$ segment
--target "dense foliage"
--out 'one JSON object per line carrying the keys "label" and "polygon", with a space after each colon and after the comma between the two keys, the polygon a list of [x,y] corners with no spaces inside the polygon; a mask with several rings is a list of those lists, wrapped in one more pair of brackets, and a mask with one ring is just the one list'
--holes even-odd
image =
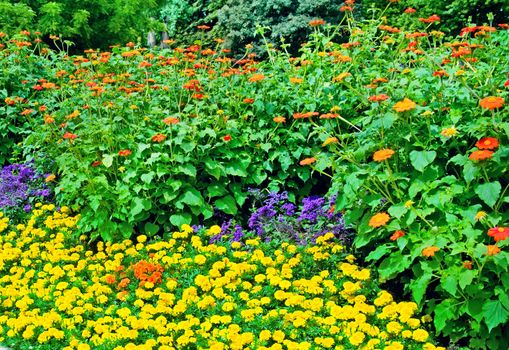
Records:
{"label": "dense foliage", "polygon": [[[268,60],[256,63],[249,46],[242,60],[231,59],[219,40],[214,49],[197,45],[149,51],[130,43],[107,52],[88,50],[81,57],[43,47],[30,32],[12,36],[1,33],[0,65],[9,78],[1,78],[3,125],[18,138],[24,132],[23,150],[26,156],[52,169],[58,204],[67,204],[82,215],[74,238],[85,232],[117,244],[138,231],[150,235],[174,230],[171,225],[217,223],[217,214],[228,215],[224,226],[215,228],[209,242],[226,242],[237,248],[245,237],[269,241],[266,249],[291,237],[301,244],[324,240],[314,235],[338,227],[343,232],[355,231],[353,246],[356,254],[373,267],[381,281],[400,285],[422,310],[432,315],[435,331],[451,340],[452,344],[470,349],[506,349],[509,321],[509,251],[509,183],[506,175],[509,156],[509,128],[507,103],[509,96],[509,24],[466,26],[451,40],[440,29],[440,16],[410,11],[402,14],[402,29],[383,19],[357,20],[355,1],[347,1],[342,25],[329,25],[319,19],[310,21],[311,37],[294,57],[267,44]],[[249,187],[269,188],[271,195],[254,212],[241,235]],[[323,193],[328,189],[330,202],[314,195]],[[339,257],[331,254],[322,264]],[[294,206],[303,199],[300,213]]]}
{"label": "dense foliage", "polygon": [[2,0],[0,4],[0,31],[13,32],[25,30],[39,31],[46,42],[51,43],[51,36],[59,36],[67,40],[72,40],[79,48],[98,47],[106,48],[110,45],[132,41],[145,41],[146,33],[151,30],[163,30],[164,26],[155,19],[162,4],[162,0],[117,0],[113,1],[105,0],[83,1],[57,0],[58,1],[38,0],[10,1]]}

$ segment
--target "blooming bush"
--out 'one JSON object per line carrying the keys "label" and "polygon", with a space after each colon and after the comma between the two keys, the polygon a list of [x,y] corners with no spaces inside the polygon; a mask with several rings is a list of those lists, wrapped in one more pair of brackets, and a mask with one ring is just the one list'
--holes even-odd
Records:
{"label": "blooming bush", "polygon": [[[259,349],[310,349],[314,348],[369,349],[445,349],[435,346],[427,330],[431,317],[419,316],[415,302],[396,301],[389,292],[379,289],[369,270],[355,265],[353,256],[346,253],[340,245],[330,241],[332,234],[319,237],[315,246],[298,246],[286,243],[264,243],[258,238],[226,245],[207,243],[212,230],[207,230],[200,237],[187,225],[163,239],[148,241],[145,235],[138,236],[136,241],[126,240],[116,243],[98,243],[95,251],[89,250],[73,235],[78,217],[70,216],[67,206],[56,211],[53,205],[38,205],[26,223],[11,227],[1,219],[0,247],[3,253],[0,257],[0,343],[17,348],[50,349],[180,349],[186,347],[214,349],[243,349],[247,346]],[[14,241],[25,244],[23,250]]]}

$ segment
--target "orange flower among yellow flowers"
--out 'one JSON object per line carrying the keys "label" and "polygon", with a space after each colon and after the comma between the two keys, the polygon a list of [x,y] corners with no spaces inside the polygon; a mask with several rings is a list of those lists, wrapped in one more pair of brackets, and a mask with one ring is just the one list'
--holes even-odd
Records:
{"label": "orange flower among yellow flowers", "polygon": [[441,249],[435,246],[429,246],[431,247],[424,248],[422,251],[422,256],[427,257],[432,257],[434,256],[436,252],[440,250]]}
{"label": "orange flower among yellow flowers", "polygon": [[381,162],[390,158],[391,158],[395,151],[391,149],[382,149],[378,151],[376,151],[373,155],[373,160],[377,162]]}
{"label": "orange flower among yellow flowers", "polygon": [[502,107],[504,104],[504,99],[500,97],[494,96],[489,96],[480,100],[480,106],[483,108],[492,110],[498,108]]}
{"label": "orange flower among yellow flowers", "polygon": [[402,112],[409,111],[415,109],[416,105],[416,103],[411,100],[407,98],[404,98],[404,100],[397,102],[393,107],[393,109],[397,112]]}
{"label": "orange flower among yellow flowers", "polygon": [[385,225],[390,220],[390,216],[386,213],[385,212],[381,212],[374,215],[369,221],[368,225],[373,228],[377,228]]}

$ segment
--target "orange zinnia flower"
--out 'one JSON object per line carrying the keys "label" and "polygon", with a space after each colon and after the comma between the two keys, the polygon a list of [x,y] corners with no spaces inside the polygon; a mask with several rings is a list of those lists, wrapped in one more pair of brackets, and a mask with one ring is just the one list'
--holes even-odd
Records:
{"label": "orange zinnia flower", "polygon": [[286,122],[286,118],[281,116],[277,116],[273,118],[273,121],[276,123],[282,123]]}
{"label": "orange zinnia flower", "polygon": [[490,229],[489,229],[487,234],[491,237],[494,237],[495,241],[505,240],[505,239],[509,238],[509,228],[507,227],[495,227]]}
{"label": "orange zinnia flower", "polygon": [[76,139],[78,136],[75,134],[69,132],[65,132],[67,133],[64,133],[63,138],[66,139]]}
{"label": "orange zinnia flower", "polygon": [[163,119],[163,123],[167,124],[168,125],[175,125],[179,123],[179,119],[174,117],[166,117],[168,118]]}
{"label": "orange zinnia flower", "polygon": [[480,161],[491,158],[494,152],[493,151],[485,150],[479,150],[472,152],[468,158],[474,161]]}
{"label": "orange zinnia flower", "polygon": [[473,268],[473,263],[470,261],[464,261],[463,263],[463,267],[470,270]]}
{"label": "orange zinnia flower", "polygon": [[316,158],[314,157],[308,157],[310,158],[306,158],[302,160],[301,160],[299,164],[303,166],[312,164],[312,163],[316,162]]}
{"label": "orange zinnia flower", "polygon": [[487,255],[489,256],[493,256],[497,254],[501,251],[500,248],[495,245],[487,245]]}
{"label": "orange zinnia flower", "polygon": [[434,256],[436,252],[440,250],[441,249],[435,246],[429,246],[431,247],[424,248],[422,251],[422,256],[427,257],[432,257]]}
{"label": "orange zinnia flower", "polygon": [[504,99],[500,97],[493,96],[489,96],[485,98],[483,98],[480,102],[480,106],[483,108],[492,110],[498,108],[502,107],[504,104]]}
{"label": "orange zinnia flower", "polygon": [[405,232],[401,230],[396,230],[398,231],[395,231],[393,235],[390,238],[390,240],[395,241],[400,238],[404,236],[405,236]]}
{"label": "orange zinnia flower", "polygon": [[309,25],[313,27],[323,25],[325,24],[325,21],[321,19],[316,19],[311,21],[310,20]]}
{"label": "orange zinnia flower", "polygon": [[47,176],[45,180],[46,183],[50,182],[54,180],[55,180],[56,176],[53,174],[51,174]]}
{"label": "orange zinnia flower", "polygon": [[328,138],[323,142],[322,147],[324,147],[332,143],[338,143],[338,141],[337,137],[330,137]]}
{"label": "orange zinnia flower", "polygon": [[385,225],[390,220],[390,216],[386,213],[384,212],[380,212],[382,213],[378,213],[371,217],[371,218],[369,221],[368,225],[373,228],[377,228]]}
{"label": "orange zinnia flower", "polygon": [[256,82],[261,81],[265,79],[265,76],[263,74],[257,73],[258,74],[254,74],[247,80],[250,82]]}
{"label": "orange zinnia flower", "polygon": [[390,158],[391,158],[395,151],[391,149],[382,149],[378,151],[376,151],[373,155],[373,160],[377,162],[381,162]]}
{"label": "orange zinnia flower", "polygon": [[486,138],[482,138],[476,143],[476,147],[482,150],[486,149],[489,150],[496,149],[499,145],[499,143],[497,139],[492,137],[484,137]]}
{"label": "orange zinnia flower", "polygon": [[396,103],[393,107],[393,109],[397,112],[402,112],[409,111],[415,109],[416,105],[416,103],[411,100],[407,98],[404,98],[403,100]]}
{"label": "orange zinnia flower", "polygon": [[118,155],[124,157],[125,157],[129,156],[132,152],[130,150],[126,149],[124,150],[122,150],[118,152]]}
{"label": "orange zinnia flower", "polygon": [[166,136],[162,134],[159,133],[157,134],[152,137],[152,141],[155,142],[161,142],[165,140],[166,138]]}

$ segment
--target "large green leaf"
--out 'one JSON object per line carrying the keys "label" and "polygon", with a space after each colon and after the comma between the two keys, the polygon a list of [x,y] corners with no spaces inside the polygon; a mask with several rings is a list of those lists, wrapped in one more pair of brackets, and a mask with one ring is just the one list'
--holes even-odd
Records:
{"label": "large green leaf", "polygon": [[432,276],[432,272],[424,272],[422,275],[412,282],[410,286],[412,293],[413,298],[416,303],[420,304],[425,294],[428,285],[431,280]]}
{"label": "large green leaf", "polygon": [[421,172],[423,172],[426,166],[427,166],[433,162],[436,157],[436,152],[434,151],[417,151],[413,150],[415,151],[410,152],[410,160],[413,167],[417,170]]}
{"label": "large green leaf", "polygon": [[487,300],[483,305],[483,317],[490,332],[494,328],[500,324],[507,323],[509,315],[509,311],[505,308],[499,300]]}
{"label": "large green leaf", "polygon": [[237,207],[235,199],[230,195],[228,195],[215,201],[214,202],[215,206],[220,210],[227,214],[235,215],[237,212]]}
{"label": "large green leaf", "polygon": [[203,198],[200,192],[194,188],[190,188],[189,187],[180,199],[180,202],[184,203],[190,206],[201,206],[204,202]]}
{"label": "large green leaf", "polygon": [[190,224],[191,222],[191,215],[187,213],[182,213],[178,214],[175,214],[170,216],[170,222],[174,225],[178,227],[180,229],[183,224]]}
{"label": "large green leaf", "polygon": [[447,321],[452,319],[455,317],[454,308],[450,299],[446,299],[436,306],[434,313],[434,323],[437,331],[439,332],[445,328]]}
{"label": "large green leaf", "polygon": [[489,206],[492,207],[496,204],[498,198],[499,198],[501,190],[501,186],[499,182],[495,181],[496,182],[487,183],[479,185],[475,188],[475,192],[479,197],[482,200]]}

